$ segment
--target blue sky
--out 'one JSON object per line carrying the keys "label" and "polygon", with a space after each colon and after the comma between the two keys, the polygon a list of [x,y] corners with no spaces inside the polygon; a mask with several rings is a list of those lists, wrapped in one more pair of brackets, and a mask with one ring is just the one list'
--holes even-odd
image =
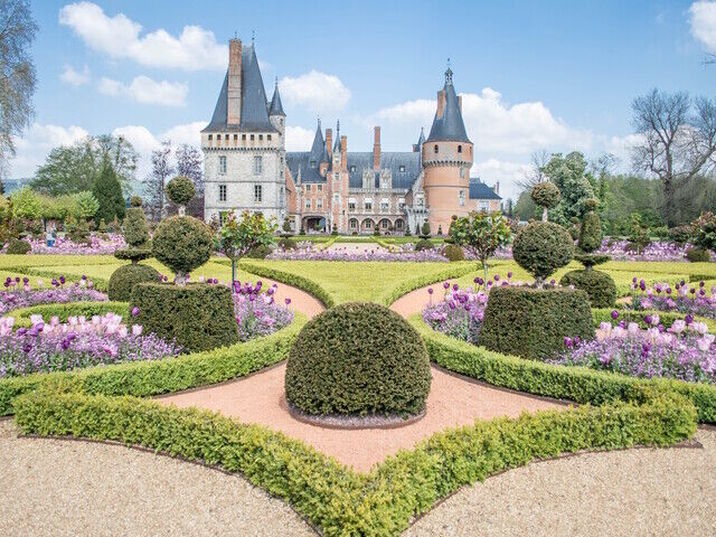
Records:
{"label": "blue sky", "polygon": [[477,150],[473,173],[492,183],[500,179],[504,194],[514,194],[513,182],[524,174],[532,152],[582,150],[591,158],[607,150],[618,155],[627,169],[631,99],[655,87],[714,96],[716,67],[701,64],[707,51],[716,52],[716,2],[663,1],[411,2],[256,2],[232,1],[191,2],[145,1],[112,2],[33,1],[33,10],[40,28],[33,52],[39,79],[33,124],[19,143],[19,153],[12,165],[12,176],[29,176],[54,144],[69,143],[85,134],[124,133],[144,156],[139,175],[146,173],[148,152],[167,136],[175,142],[198,142],[198,131],[210,117],[226,67],[226,41],[235,34],[247,42],[255,31],[256,45],[269,95],[278,76],[287,115],[289,149],[301,149],[309,145],[318,114],[326,127],[341,119],[342,133],[349,136],[349,151],[370,149],[373,124],[381,124],[385,150],[408,150],[423,124],[428,130],[435,109],[435,93],[442,85],[446,59],[450,56],[457,91],[463,94],[466,126]]}

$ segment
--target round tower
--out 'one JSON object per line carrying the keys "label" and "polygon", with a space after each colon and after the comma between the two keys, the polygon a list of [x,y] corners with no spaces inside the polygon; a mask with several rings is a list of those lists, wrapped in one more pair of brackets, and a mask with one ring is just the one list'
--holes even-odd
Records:
{"label": "round tower", "polygon": [[452,79],[453,74],[449,66],[445,74],[444,88],[437,93],[437,109],[429,136],[422,145],[423,185],[425,196],[425,206],[429,213],[429,224],[434,235],[441,227],[443,234],[447,234],[453,215],[463,216],[469,213],[469,176],[473,161],[473,145],[467,136],[462,116],[461,98],[456,95]]}

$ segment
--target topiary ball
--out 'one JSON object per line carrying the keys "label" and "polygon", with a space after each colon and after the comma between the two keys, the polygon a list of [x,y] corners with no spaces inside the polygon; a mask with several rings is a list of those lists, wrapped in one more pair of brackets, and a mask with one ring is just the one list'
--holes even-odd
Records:
{"label": "topiary ball", "polygon": [[589,297],[590,304],[592,308],[611,308],[615,306],[617,295],[617,291],[615,283],[611,276],[604,272],[593,270],[578,270],[568,272],[561,278],[560,285],[564,287],[573,286],[577,289],[585,291]]}
{"label": "topiary ball", "polygon": [[539,183],[534,186],[531,192],[531,197],[535,204],[548,209],[553,208],[558,204],[561,198],[561,194],[559,188],[553,183],[549,181],[545,181]]}
{"label": "topiary ball", "polygon": [[513,242],[513,258],[520,266],[532,274],[539,281],[546,279],[557,269],[568,264],[572,260],[574,252],[574,245],[570,234],[560,225],[548,222],[533,222],[520,229]]}
{"label": "topiary ball", "polygon": [[453,244],[448,244],[443,248],[442,255],[452,262],[461,261],[465,259],[464,251],[460,246]]}
{"label": "topiary ball", "polygon": [[129,265],[123,265],[113,272],[109,280],[107,289],[109,300],[116,301],[129,301],[131,296],[131,291],[136,284],[148,282],[157,282],[160,276],[159,272],[150,266],[141,264],[131,264]]}
{"label": "topiary ball", "polygon": [[22,255],[26,254],[31,251],[31,245],[28,241],[20,239],[11,239],[8,246],[6,253],[12,255]]}
{"label": "topiary ball", "polygon": [[297,337],[289,353],[285,378],[286,399],[289,403],[306,414],[323,416],[328,415],[363,416],[372,415],[405,417],[421,413],[425,408],[431,382],[429,357],[421,337],[407,321],[384,306],[372,303],[346,303],[324,312],[307,323]]}
{"label": "topiary ball", "polygon": [[195,218],[187,216],[173,216],[161,222],[157,228],[152,241],[152,253],[155,258],[175,272],[179,280],[188,273],[207,262],[211,256],[213,245],[213,237],[208,226]]}
{"label": "topiary ball", "polygon": [[168,198],[177,205],[184,206],[195,197],[195,187],[192,180],[185,176],[176,176],[167,183],[166,188],[166,193]]}
{"label": "topiary ball", "polygon": [[433,244],[430,240],[422,238],[415,245],[414,250],[417,251],[421,251],[425,250],[432,249],[434,245]]}

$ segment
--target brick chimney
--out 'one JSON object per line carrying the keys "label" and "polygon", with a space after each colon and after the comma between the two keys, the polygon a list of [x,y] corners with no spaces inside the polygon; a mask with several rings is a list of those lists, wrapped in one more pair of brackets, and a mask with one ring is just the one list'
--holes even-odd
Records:
{"label": "brick chimney", "polygon": [[380,130],[380,126],[374,126],[374,135],[373,158],[373,169],[376,171],[380,170],[381,162],[381,151]]}
{"label": "brick chimney", "polygon": [[440,89],[437,93],[437,117],[442,118],[444,111],[446,99],[445,91]]}
{"label": "brick chimney", "polygon": [[499,195],[499,190],[500,186],[499,181],[496,181],[494,189],[495,193]]}
{"label": "brick chimney", "polygon": [[346,168],[347,166],[347,138],[344,134],[340,139],[341,155],[341,162],[343,167]]}
{"label": "brick chimney", "polygon": [[241,116],[241,93],[242,81],[241,77],[242,59],[242,42],[238,39],[231,39],[229,42],[229,57],[228,80],[227,119],[227,124],[236,125],[240,124]]}
{"label": "brick chimney", "polygon": [[332,159],[332,152],[333,142],[332,133],[332,129],[328,128],[327,130],[326,128],[326,139],[325,137],[326,149],[330,159],[331,157]]}

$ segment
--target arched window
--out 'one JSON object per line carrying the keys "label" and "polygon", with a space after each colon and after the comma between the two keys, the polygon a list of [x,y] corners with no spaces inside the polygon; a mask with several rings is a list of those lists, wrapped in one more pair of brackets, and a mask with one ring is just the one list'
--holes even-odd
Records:
{"label": "arched window", "polygon": [[437,144],[435,144],[434,147],[434,153],[437,154],[438,154],[439,149]]}
{"label": "arched window", "polygon": [[462,153],[462,146],[460,145],[458,145],[457,151],[458,153]]}

